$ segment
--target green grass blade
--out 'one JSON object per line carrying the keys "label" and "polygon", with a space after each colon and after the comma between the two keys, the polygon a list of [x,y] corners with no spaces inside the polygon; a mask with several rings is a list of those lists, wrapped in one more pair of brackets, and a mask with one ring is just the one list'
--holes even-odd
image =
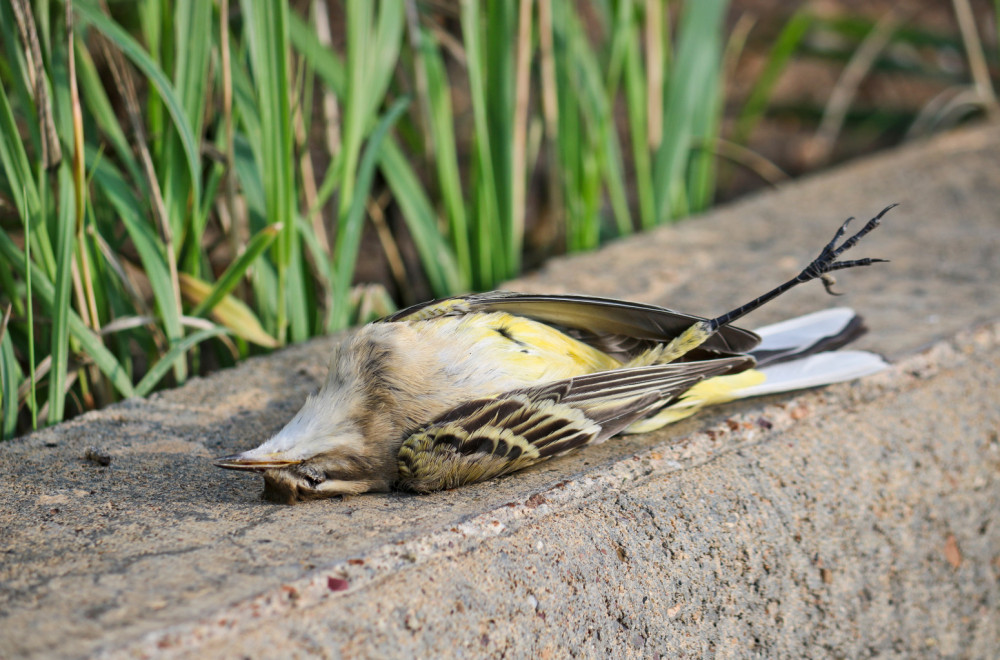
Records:
{"label": "green grass blade", "polygon": [[455,131],[450,89],[442,56],[427,30],[421,30],[421,47],[427,82],[430,111],[429,124],[434,145],[434,160],[437,167],[438,183],[449,223],[450,236],[458,267],[465,281],[470,281],[472,273],[470,237],[455,140]]}
{"label": "green grass blade", "polygon": [[[380,3],[376,11],[375,3],[370,3],[365,0],[349,0],[346,7],[347,33],[347,88],[343,106],[341,179],[339,193],[337,253],[341,255],[336,260],[339,280],[343,277],[341,235],[353,235],[355,218],[360,218],[368,192],[366,187],[362,187],[362,174],[359,162],[361,147],[372,120],[382,102],[393,71],[401,41],[405,15],[401,0]],[[338,285],[334,291],[334,306],[330,320],[337,328],[347,322],[347,289]],[[353,273],[353,254],[350,269]],[[376,161],[371,160],[372,169]]]}
{"label": "green grass blade", "polygon": [[184,359],[187,351],[199,343],[213,337],[230,333],[226,328],[216,327],[216,328],[200,330],[185,337],[180,341],[172,346],[170,350],[158,361],[148,371],[135,388],[135,396],[147,396],[171,368],[174,362]]}
{"label": "green grass blade", "polygon": [[640,224],[645,231],[656,226],[655,203],[655,195],[652,179],[652,163],[650,158],[647,107],[646,84],[645,76],[642,66],[642,56],[639,46],[638,23],[633,19],[628,26],[630,32],[627,41],[623,75],[634,168],[634,183],[637,195]]}
{"label": "green grass blade", "polygon": [[338,232],[335,254],[336,275],[333,290],[334,306],[331,311],[331,325],[335,330],[346,326],[350,315],[349,293],[359,249],[361,234],[365,216],[365,203],[371,187],[383,142],[390,128],[406,109],[409,104],[409,98],[403,98],[396,101],[379,122],[368,141],[358,167],[357,184],[351,206]]}
{"label": "green grass blade", "polygon": [[97,8],[86,1],[74,3],[74,9],[79,19],[84,23],[96,29],[111,41],[139,68],[158,93],[165,105],[182,144],[192,185],[192,200],[195,207],[200,204],[201,194],[201,171],[198,144],[191,127],[187,120],[184,108],[171,84],[163,72],[144,49],[121,27]]}
{"label": "green grass blade", "polygon": [[492,137],[489,120],[489,101],[486,90],[485,71],[485,46],[482,42],[482,23],[479,0],[464,0],[461,5],[461,26],[467,61],[467,70],[469,78],[469,91],[473,111],[475,143],[475,200],[476,208],[474,236],[476,258],[474,262],[478,267],[475,272],[474,283],[478,288],[491,288],[493,283],[508,276],[505,260],[506,250],[502,228],[503,220],[497,195],[498,178],[494,168]]}
{"label": "green grass blade", "polygon": [[[517,2],[506,0],[491,0],[485,4],[487,29],[482,29],[483,23],[474,23],[479,30],[471,41],[467,38],[468,48],[474,51],[477,60],[482,52],[486,56],[475,64],[486,73],[482,89],[489,149],[488,153],[492,159],[492,175],[483,182],[495,190],[492,198],[496,203],[496,228],[494,233],[500,240],[497,263],[502,267],[495,273],[501,278],[513,277],[520,268],[520,234],[515,226],[513,208],[513,187],[514,93],[515,63],[512,51],[518,42],[517,25]],[[463,31],[473,24],[471,16],[469,22],[463,21]],[[473,59],[470,55],[469,66],[473,67]],[[518,172],[517,176],[524,176],[524,172]],[[475,77],[483,75],[477,71]]]}
{"label": "green grass blade", "polygon": [[721,24],[728,4],[727,0],[701,0],[685,4],[679,27],[680,34],[676,59],[672,65],[663,118],[664,135],[654,161],[654,189],[657,195],[656,212],[658,222],[665,222],[687,205],[687,192],[684,185],[688,159],[694,137],[693,133],[698,110],[705,107],[704,96],[717,94],[715,86],[705,86],[703,82],[714,77],[721,60]]}
{"label": "green grass blade", "polygon": [[7,179],[7,185],[13,200],[15,209],[24,209],[29,217],[37,217],[41,210],[41,200],[24,145],[20,138],[20,132],[6,93],[5,85],[0,85],[0,161]]}
{"label": "green grass blade", "polygon": [[[251,228],[259,231],[267,226],[266,219],[266,201],[263,194],[264,186],[251,141],[237,134],[234,141],[235,165],[238,180],[246,201]],[[277,273],[273,263],[266,258],[257,260],[251,272],[251,282],[256,311],[262,323],[271,335],[277,335],[277,308],[278,294]]]}
{"label": "green grass blade", "polygon": [[10,333],[6,331],[0,339],[0,407],[0,414],[2,414],[2,423],[0,423],[0,439],[9,439],[14,435],[17,429],[18,407],[18,391],[21,379]]}
{"label": "green grass blade", "polygon": [[[699,212],[708,208],[713,200],[715,189],[716,160],[714,147],[721,121],[722,106],[724,101],[722,84],[719,78],[720,69],[716,69],[715,75],[704,80],[706,91],[699,99],[691,129],[692,145],[696,147],[690,155],[688,178],[688,199],[691,212]],[[712,95],[708,90],[713,88],[717,91]]]}
{"label": "green grass blade", "polygon": [[308,25],[303,19],[293,12],[289,17],[289,29],[291,41],[298,53],[306,60],[316,73],[334,92],[337,96],[344,97],[347,87],[347,76],[343,63],[337,55],[331,51],[320,42],[313,28]]}
{"label": "green grass blade", "polygon": [[620,0],[615,8],[613,17],[609,17],[611,33],[605,88],[608,100],[616,97],[621,79],[624,71],[630,43],[635,39],[634,28],[634,20],[635,8],[632,0]]}
{"label": "green grass blade", "polygon": [[75,223],[74,186],[68,167],[64,165],[58,169],[59,203],[56,233],[56,248],[57,266],[51,314],[52,326],[50,350],[51,362],[48,396],[48,423],[53,424],[61,421],[64,415],[65,398],[63,394],[67,375],[69,345],[68,340],[69,326],[71,271],[75,240]]}
{"label": "green grass blade", "polygon": [[112,352],[105,347],[100,337],[84,324],[82,320],[75,312],[71,312],[68,319],[70,335],[78,342],[83,353],[89,356],[93,362],[108,379],[112,385],[123,398],[134,396],[134,390],[128,373]]}
{"label": "green grass blade", "polygon": [[[232,75],[234,114],[238,119],[239,132],[234,131],[234,148],[237,168],[241,165],[240,161],[241,157],[255,168],[263,161],[263,133],[253,83],[248,71],[241,67],[232,67]],[[261,202],[257,207],[263,216],[266,210],[266,204],[262,177],[258,176],[258,186],[251,189],[243,188],[245,196],[253,196],[255,202],[258,198]]]}
{"label": "green grass blade", "polygon": [[263,192],[263,180],[249,140],[237,135],[235,141],[234,149],[235,153],[235,165],[240,186],[246,202],[251,221],[251,226],[266,227],[267,205]]}
{"label": "green grass blade", "polygon": [[75,48],[78,81],[81,92],[81,99],[88,111],[89,115],[95,122],[109,144],[115,156],[123,165],[134,185],[146,194],[146,180],[105,90],[91,55],[84,45],[77,42]]}
{"label": "green grass blade", "polygon": [[0,316],[0,440],[12,438],[17,430],[17,391],[21,384],[21,372],[17,364],[17,358],[14,354],[14,345],[6,326],[9,317],[5,317],[6,309]]}
{"label": "green grass blade", "polygon": [[175,60],[174,85],[179,101],[184,109],[185,115],[194,135],[199,136],[203,131],[207,99],[206,92],[208,85],[208,66],[213,44],[213,36],[212,3],[206,3],[199,0],[177,0],[174,12]]}
{"label": "green grass blade", "polygon": [[121,174],[107,159],[99,161],[93,171],[94,192],[100,192],[118,215],[139,254],[144,272],[150,284],[167,337],[172,342],[178,341],[184,334],[179,311],[179,302],[176,298],[168,264],[163,247],[156,233],[139,211],[142,206]]}
{"label": "green grass blade", "polygon": [[[362,87],[367,101],[368,116],[373,118],[385,99],[387,90],[395,72],[402,40],[405,13],[402,0],[388,0],[380,3],[372,46],[373,50],[367,79]],[[354,2],[367,3],[367,0],[350,0]],[[355,91],[359,88],[351,88]]]}
{"label": "green grass blade", "polygon": [[[186,123],[199,143],[203,132],[208,83],[209,61],[213,45],[212,32],[212,3],[195,0],[178,0],[173,10],[174,60],[173,87],[184,110]],[[189,271],[198,269],[200,252],[199,247],[207,218],[203,214],[204,205],[199,194],[191,199],[190,182],[185,168],[183,143],[173,126],[169,126],[164,141],[163,157],[158,165],[164,202],[177,250],[188,244],[185,266]]]}
{"label": "green grass blade", "polygon": [[[79,342],[81,350],[91,358],[96,366],[104,373],[115,388],[124,397],[133,396],[134,390],[127,372],[115,357],[103,344],[101,340],[82,320],[75,312],[70,311],[68,318],[70,336]],[[25,256],[5,232],[0,229],[0,256],[7,260],[19,273],[26,274],[28,265]],[[54,287],[37,265],[32,264],[34,294],[42,304],[51,308],[55,297]]]}
{"label": "green grass blade", "polygon": [[411,164],[396,143],[390,138],[382,145],[380,169],[406,222],[434,294],[440,297],[468,291],[470,286],[469,276],[458,268],[450,246],[438,230],[435,212]]}
{"label": "green grass blade", "polygon": [[266,227],[255,235],[248,243],[245,250],[223,273],[215,283],[207,297],[191,311],[191,316],[203,316],[210,312],[220,300],[233,290],[239,283],[248,269],[267,248],[271,245],[282,228],[280,222]]}
{"label": "green grass blade", "polygon": [[[300,236],[311,259],[315,275],[320,282],[324,297],[323,302],[325,309],[329,310],[333,305],[332,291],[335,279],[335,270],[333,262],[324,248],[320,243],[318,237],[311,224],[306,220],[304,216],[298,215],[296,219]],[[321,323],[318,332],[324,333],[333,331],[325,325],[329,320],[329,314],[326,314]]]}
{"label": "green grass blade", "polygon": [[[618,234],[626,235],[632,232],[632,222],[626,197],[624,175],[618,138],[611,113],[611,100],[600,74],[600,65],[594,50],[586,40],[583,28],[575,16],[571,16],[569,20],[573,34],[573,60],[577,69],[578,86],[574,95],[586,120],[582,128],[590,139],[591,144],[588,155],[599,169],[607,187]],[[600,186],[600,182],[591,179],[591,185]],[[588,191],[585,196],[594,197],[595,191]]]}
{"label": "green grass blade", "polygon": [[290,336],[295,341],[302,341],[309,336],[309,323],[302,296],[289,295],[288,283],[289,269],[302,266],[296,259],[295,243],[297,239],[294,219],[297,199],[294,174],[294,138],[291,121],[289,67],[288,5],[283,2],[258,2],[243,0],[241,4],[245,17],[245,33],[248,43],[256,99],[260,114],[261,137],[259,166],[263,176],[268,221],[282,223],[283,228],[275,244],[274,259],[278,277],[277,302],[277,339],[284,344]]}
{"label": "green grass blade", "polygon": [[[173,45],[169,37],[171,31],[169,23],[171,16],[167,6],[168,0],[146,0],[135,5],[138,22],[138,32],[149,56],[157,68],[165,72],[169,70],[173,54],[172,49]],[[150,94],[145,98],[145,122],[149,149],[157,160],[162,159],[164,140],[167,134],[168,117],[166,116],[164,103],[156,95]]]}
{"label": "green grass blade", "polygon": [[600,236],[600,198],[601,192],[600,169],[597,158],[601,148],[600,139],[595,135],[597,119],[591,99],[584,98],[586,92],[585,73],[577,58],[590,47],[579,21],[575,20],[569,2],[561,1],[552,3],[554,52],[559,122],[557,151],[564,193],[566,226],[566,250],[573,251],[592,249],[598,245]]}
{"label": "green grass blade", "polygon": [[814,24],[814,16],[804,8],[796,12],[783,27],[768,55],[765,65],[756,80],[737,118],[732,138],[733,142],[745,145],[767,108],[775,85],[791,59],[797,52],[800,44]]}
{"label": "green grass blade", "polygon": [[32,292],[31,228],[32,222],[25,209],[19,209],[23,225],[25,248],[24,258],[27,266],[24,273],[25,277],[25,293],[27,313],[27,320],[28,366],[30,385],[28,404],[31,414],[31,429],[36,431],[37,427],[36,370],[35,347],[35,329],[33,316],[34,306],[34,297]]}
{"label": "green grass blade", "polygon": [[[367,79],[373,72],[369,62],[374,55],[372,45],[375,40],[373,29],[375,6],[363,0],[351,0],[346,3],[347,41],[346,67],[347,73],[347,88],[343,97],[343,116],[341,136],[341,151],[343,159],[339,192],[338,224],[343,224],[354,198],[354,189],[357,177],[356,169],[365,133],[370,117],[368,96],[364,89]],[[335,305],[341,302],[335,298]]]}

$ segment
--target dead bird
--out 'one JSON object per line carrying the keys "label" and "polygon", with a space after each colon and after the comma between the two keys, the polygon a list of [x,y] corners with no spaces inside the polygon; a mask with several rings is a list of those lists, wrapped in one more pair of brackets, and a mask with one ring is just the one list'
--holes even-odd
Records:
{"label": "dead bird", "polygon": [[846,307],[810,314],[752,332],[732,326],[733,322],[797,285],[819,278],[833,294],[831,273],[887,260],[867,258],[838,262],[840,256],[878,226],[892,204],[845,241],[849,218],[816,258],[794,278],[763,295],[712,320],[644,304],[576,295],[542,295],[495,292],[455,297],[415,305],[359,329],[336,348],[325,384],[281,431],[255,449],[215,460],[218,467],[263,473],[266,499],[286,502],[400,488],[421,492],[452,488],[505,475],[623,433],[649,432],[691,415],[703,407],[746,397],[811,387],[863,377],[887,366],[880,356],[862,351],[835,351],[865,332],[861,319]]}

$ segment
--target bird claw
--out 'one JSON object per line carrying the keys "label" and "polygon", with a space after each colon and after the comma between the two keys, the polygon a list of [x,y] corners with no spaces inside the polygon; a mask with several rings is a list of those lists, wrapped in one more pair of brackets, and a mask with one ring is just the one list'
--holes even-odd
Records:
{"label": "bird claw", "polygon": [[802,273],[803,280],[820,278],[828,294],[838,296],[843,294],[834,290],[835,280],[829,273],[833,271],[861,266],[866,266],[887,260],[868,258],[840,262],[835,259],[854,246],[866,235],[879,226],[882,217],[897,204],[892,204],[884,209],[867,223],[857,232],[845,240],[838,246],[837,242],[844,236],[853,217],[847,219],[836,232],[833,238],[824,248],[820,254]]}
{"label": "bird claw", "polygon": [[821,280],[826,291],[829,295],[836,296],[842,296],[843,293],[835,291],[833,287],[836,285],[836,278],[828,273],[821,274]]}
{"label": "bird claw", "polygon": [[795,277],[765,294],[716,318],[706,322],[706,332],[710,335],[722,327],[731,323],[795,286],[817,279],[821,280],[827,293],[834,296],[843,295],[834,289],[836,281],[830,274],[834,271],[865,266],[886,261],[882,259],[872,258],[838,261],[838,257],[858,243],[863,237],[879,226],[882,217],[897,204],[892,204],[884,209],[868,222],[856,233],[837,245],[846,233],[852,218],[850,218],[839,227],[832,240],[825,245],[818,256]]}

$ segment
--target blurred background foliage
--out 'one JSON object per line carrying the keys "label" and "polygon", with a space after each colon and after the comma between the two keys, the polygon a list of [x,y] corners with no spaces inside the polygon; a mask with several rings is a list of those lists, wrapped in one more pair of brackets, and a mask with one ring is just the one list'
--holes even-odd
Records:
{"label": "blurred background foliage", "polygon": [[608,239],[668,223],[740,194],[975,117],[997,118],[997,1],[787,2],[776,0],[320,0],[298,2],[149,0],[139,2],[0,0],[0,434],[5,438],[126,397],[141,395],[262,351],[363,322],[420,299],[492,287],[556,253],[592,249]]}

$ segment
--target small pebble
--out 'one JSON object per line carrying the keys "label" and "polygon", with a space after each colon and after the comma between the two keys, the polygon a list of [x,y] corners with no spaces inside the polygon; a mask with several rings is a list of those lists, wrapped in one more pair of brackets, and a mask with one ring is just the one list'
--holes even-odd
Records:
{"label": "small pebble", "polygon": [[84,459],[91,462],[104,467],[108,466],[111,461],[111,457],[105,450],[95,447],[88,447],[84,453]]}

